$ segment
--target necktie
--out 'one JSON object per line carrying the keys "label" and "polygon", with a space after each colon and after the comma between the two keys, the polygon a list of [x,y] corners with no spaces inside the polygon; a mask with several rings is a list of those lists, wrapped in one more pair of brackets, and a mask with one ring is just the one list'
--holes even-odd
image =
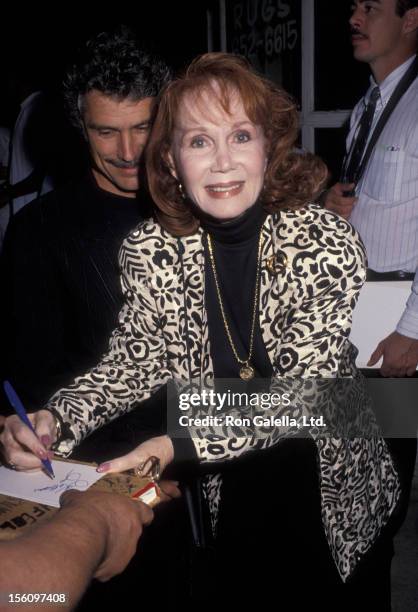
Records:
{"label": "necktie", "polygon": [[378,86],[375,86],[371,92],[368,103],[360,119],[358,133],[352,148],[351,156],[349,154],[349,159],[345,160],[341,180],[342,182],[351,183],[356,183],[359,169],[361,165],[361,161],[365,150],[373,120],[377,101],[380,95],[380,91]]}

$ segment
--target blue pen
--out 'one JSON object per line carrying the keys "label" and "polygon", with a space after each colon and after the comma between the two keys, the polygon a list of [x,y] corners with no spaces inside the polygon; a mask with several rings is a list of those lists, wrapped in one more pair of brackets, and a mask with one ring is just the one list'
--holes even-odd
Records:
{"label": "blue pen", "polygon": [[[36,433],[33,426],[26,413],[26,411],[20,399],[10,383],[8,381],[4,381],[4,390],[11,405],[23,423],[25,423],[36,436]],[[53,478],[55,478],[52,466],[50,461],[47,457],[46,459],[41,459],[43,465],[48,474]]]}

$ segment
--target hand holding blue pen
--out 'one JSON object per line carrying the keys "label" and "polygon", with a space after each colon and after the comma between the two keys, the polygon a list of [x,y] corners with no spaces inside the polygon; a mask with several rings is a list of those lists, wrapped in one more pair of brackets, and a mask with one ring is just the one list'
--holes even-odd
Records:
{"label": "hand holding blue pen", "polygon": [[[20,399],[15,391],[9,382],[5,380],[4,385],[4,389],[10,403],[16,413],[24,424],[28,426],[31,431],[36,435],[37,435],[35,430],[30,420],[27,415],[26,411]],[[49,459],[45,458],[46,459],[41,459],[42,464],[49,475],[53,478],[55,477],[51,463]]]}

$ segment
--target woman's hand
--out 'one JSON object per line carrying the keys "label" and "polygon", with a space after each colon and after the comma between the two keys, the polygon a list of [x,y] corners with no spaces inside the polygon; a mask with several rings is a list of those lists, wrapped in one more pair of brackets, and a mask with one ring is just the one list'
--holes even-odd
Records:
{"label": "woman's hand", "polygon": [[[161,436],[152,438],[141,444],[129,453],[123,456],[102,464],[98,466],[97,471],[104,473],[111,473],[125,471],[136,467],[147,460],[151,456],[157,456],[160,460],[160,472],[162,473],[165,468],[174,458],[174,451],[171,439],[167,436]],[[162,501],[168,501],[182,496],[179,488],[179,484],[177,481],[163,480],[157,484],[160,490],[159,495]]]}
{"label": "woman's hand", "polygon": [[179,488],[179,482],[170,480],[163,480],[157,483],[160,490],[159,495],[162,501],[170,501],[177,498],[181,497],[181,492]]}
{"label": "woman's hand", "polygon": [[41,460],[47,458],[52,459],[53,453],[49,450],[56,439],[57,431],[55,418],[49,410],[42,410],[27,415],[32,423],[36,432],[36,436],[21,420],[18,416],[14,415],[5,419],[0,437],[2,457],[3,461],[11,466],[15,469],[25,471],[31,471],[38,470],[42,468]]}
{"label": "woman's hand", "polygon": [[160,460],[160,472],[162,473],[165,468],[174,458],[174,449],[170,438],[166,435],[152,438],[141,444],[128,454],[114,459],[108,462],[103,463],[97,468],[97,472],[106,473],[122,472],[134,468],[143,463],[151,456],[157,456]]}

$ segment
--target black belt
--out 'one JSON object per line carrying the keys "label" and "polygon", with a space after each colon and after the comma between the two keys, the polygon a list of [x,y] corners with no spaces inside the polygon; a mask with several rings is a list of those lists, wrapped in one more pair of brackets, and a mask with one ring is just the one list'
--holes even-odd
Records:
{"label": "black belt", "polygon": [[384,272],[378,272],[367,268],[366,276],[366,280],[370,282],[389,281],[413,281],[415,277],[415,273],[411,273],[400,270]]}

